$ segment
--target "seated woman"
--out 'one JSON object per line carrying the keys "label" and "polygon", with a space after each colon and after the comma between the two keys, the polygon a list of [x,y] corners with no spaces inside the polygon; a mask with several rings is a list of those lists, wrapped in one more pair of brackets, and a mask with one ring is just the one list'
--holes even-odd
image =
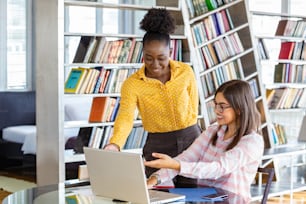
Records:
{"label": "seated woman", "polygon": [[251,197],[250,192],[250,187],[255,176],[263,154],[264,144],[263,138],[260,134],[260,115],[256,107],[255,101],[250,87],[248,82],[240,80],[231,80],[221,85],[216,91],[214,100],[215,104],[215,112],[217,116],[217,124],[209,126],[193,143],[189,148],[173,159],[166,154],[154,153],[151,155],[157,160],[146,161],[144,165],[161,169],[151,175],[147,181],[148,187],[152,186],[170,179],[177,175],[198,179],[198,185],[216,187],[239,194],[245,198],[245,203],[249,202]]}

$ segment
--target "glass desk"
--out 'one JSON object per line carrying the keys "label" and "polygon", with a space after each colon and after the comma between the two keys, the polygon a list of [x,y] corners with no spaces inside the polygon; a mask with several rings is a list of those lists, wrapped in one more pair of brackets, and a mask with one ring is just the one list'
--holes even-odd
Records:
{"label": "glass desk", "polygon": [[[83,186],[77,187],[65,188],[64,184],[60,184],[56,185],[51,185],[42,187],[38,187],[24,190],[16,192],[10,195],[3,200],[3,204],[49,204],[91,204],[126,203],[128,202],[115,202],[111,199],[95,196],[92,193],[90,186]],[[200,204],[211,203],[242,204],[246,203],[241,196],[228,192],[226,192],[229,196],[226,200],[222,201],[217,201],[211,202],[207,201],[203,202],[187,202],[183,201],[171,202],[174,203],[196,203]],[[223,190],[216,189],[218,192]]]}

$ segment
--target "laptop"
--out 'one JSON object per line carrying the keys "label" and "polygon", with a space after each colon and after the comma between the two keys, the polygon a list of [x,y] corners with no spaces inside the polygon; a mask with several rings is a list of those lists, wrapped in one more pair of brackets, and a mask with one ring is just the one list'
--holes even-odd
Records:
{"label": "laptop", "polygon": [[185,195],[147,189],[146,179],[142,155],[137,153],[111,151],[93,148],[84,147],[85,159],[86,160],[91,188],[94,195],[104,197],[135,203],[166,203],[184,199]]}
{"label": "laptop", "polygon": [[298,141],[302,142],[306,142],[306,116],[303,116],[302,124],[301,124],[298,137]]}

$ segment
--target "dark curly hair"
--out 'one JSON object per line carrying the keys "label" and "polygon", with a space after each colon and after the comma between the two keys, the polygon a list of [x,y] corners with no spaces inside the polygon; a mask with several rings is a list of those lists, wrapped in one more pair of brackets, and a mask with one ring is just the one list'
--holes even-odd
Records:
{"label": "dark curly hair", "polygon": [[147,13],[141,21],[140,24],[140,29],[141,29],[147,32],[146,33],[143,38],[143,44],[148,41],[156,40],[163,41],[168,45],[170,45],[170,34],[174,33],[175,27],[175,19],[173,18],[168,10],[161,8],[151,8]]}

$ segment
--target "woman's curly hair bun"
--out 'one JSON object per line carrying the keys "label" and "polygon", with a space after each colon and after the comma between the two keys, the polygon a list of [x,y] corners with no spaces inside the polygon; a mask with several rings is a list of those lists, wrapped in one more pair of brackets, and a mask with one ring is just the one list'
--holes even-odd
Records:
{"label": "woman's curly hair bun", "polygon": [[146,31],[147,32],[156,32],[164,34],[170,34],[174,33],[175,27],[175,19],[173,18],[168,10],[161,8],[153,8],[148,11],[148,12],[144,17],[140,23],[140,27],[141,29]]}

